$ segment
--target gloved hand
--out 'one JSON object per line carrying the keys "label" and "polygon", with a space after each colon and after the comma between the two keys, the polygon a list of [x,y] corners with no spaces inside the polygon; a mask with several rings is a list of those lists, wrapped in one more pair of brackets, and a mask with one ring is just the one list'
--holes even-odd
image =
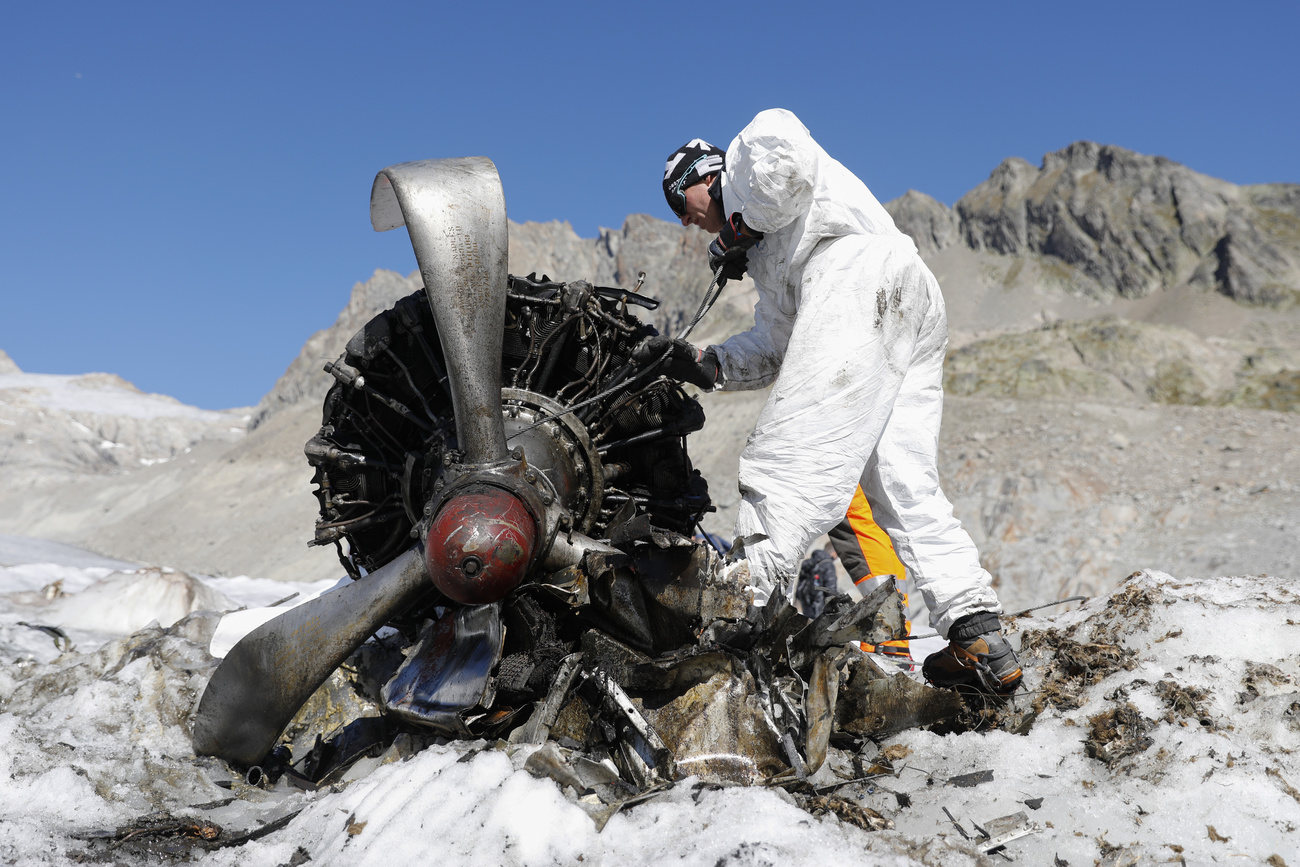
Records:
{"label": "gloved hand", "polygon": [[632,351],[632,359],[643,364],[653,363],[668,354],[661,367],[662,373],[676,380],[688,382],[704,389],[711,389],[716,384],[719,368],[716,352],[711,348],[700,350],[685,340],[670,338],[663,335],[653,335],[642,340]]}
{"label": "gloved hand", "polygon": [[710,270],[716,272],[720,265],[724,267],[718,278],[719,287],[724,286],[729,279],[740,279],[747,271],[747,251],[764,237],[763,233],[749,227],[745,224],[741,214],[737,212],[732,214],[717,237],[712,241],[708,249]]}

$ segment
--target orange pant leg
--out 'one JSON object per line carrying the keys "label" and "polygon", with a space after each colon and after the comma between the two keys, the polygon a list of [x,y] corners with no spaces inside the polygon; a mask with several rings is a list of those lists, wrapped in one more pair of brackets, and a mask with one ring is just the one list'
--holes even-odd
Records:
{"label": "orange pant leg", "polygon": [[[860,584],[882,575],[894,575],[899,582],[906,580],[906,570],[894,549],[891,538],[874,520],[870,506],[860,486],[856,489],[846,517],[866,567],[866,575],[854,576],[855,584]],[[891,655],[910,656],[908,644],[906,640],[896,640],[883,643],[878,647],[863,643],[863,649],[868,652],[877,651]],[[904,612],[908,610],[908,594],[899,589]],[[910,620],[905,620],[905,628],[910,635],[911,629]],[[853,571],[862,572],[862,566]]]}

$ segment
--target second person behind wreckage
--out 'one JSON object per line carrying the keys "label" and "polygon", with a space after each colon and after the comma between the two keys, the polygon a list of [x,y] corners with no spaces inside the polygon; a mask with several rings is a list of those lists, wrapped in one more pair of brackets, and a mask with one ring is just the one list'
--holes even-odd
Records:
{"label": "second person behind wreckage", "polygon": [[792,595],[801,557],[811,541],[842,520],[859,485],[879,525],[888,531],[931,612],[932,626],[950,641],[948,647],[927,659],[922,671],[933,684],[1010,694],[1023,678],[1016,654],[999,629],[1001,606],[973,542],[955,517],[938,481],[937,450],[943,398],[942,379],[947,337],[945,305],[937,282],[911,242],[864,184],[822,149],[792,112],[775,108],[759,113],[724,151],[696,138],[670,155],[662,182],[668,203],[684,225],[695,225],[718,236],[710,246],[710,266],[724,280],[750,273],[758,293],[754,328],[705,349],[663,336],[648,338],[637,350],[645,361],[667,355],[669,373],[708,390],[773,388],[739,461],[740,503],[732,557],[747,560],[757,605],[777,594]]}

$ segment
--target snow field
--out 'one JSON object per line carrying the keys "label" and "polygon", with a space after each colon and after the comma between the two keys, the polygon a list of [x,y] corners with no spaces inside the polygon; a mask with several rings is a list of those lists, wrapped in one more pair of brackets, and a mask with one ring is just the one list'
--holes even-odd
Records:
{"label": "snow field", "polygon": [[[156,810],[214,820],[232,835],[299,811],[284,828],[234,848],[192,851],[193,863],[276,867],[310,857],[312,865],[385,865],[433,861],[444,865],[635,864],[735,865],[982,864],[975,840],[963,840],[944,807],[973,839],[988,820],[1024,811],[1034,832],[1007,845],[1007,854],[1027,864],[1091,864],[1119,860],[1263,863],[1273,854],[1292,862],[1300,811],[1300,661],[1293,652],[1300,602],[1287,580],[1263,576],[1181,580],[1156,572],[1140,573],[1114,593],[1068,612],[1019,620],[1013,641],[1050,629],[1081,644],[1114,642],[1132,652],[1132,667],[1105,672],[1076,690],[1078,706],[1053,705],[1047,680],[1061,663],[1040,649],[1026,655],[1028,690],[1017,702],[1044,704],[1026,735],[995,731],[943,735],[914,729],[889,738],[896,774],[839,790],[894,821],[895,830],[867,833],[831,817],[813,818],[781,790],[707,787],[689,779],[612,817],[601,832],[571,792],[523,770],[529,749],[506,750],[483,742],[453,742],[394,762],[358,765],[348,785],[304,794],[282,784],[269,791],[247,787],[217,761],[192,756],[188,719],[215,663],[207,651],[219,616],[200,611],[169,627],[153,624],[125,635],[106,629],[132,622],[118,611],[97,630],[66,627],[78,650],[60,655],[49,635],[25,626],[61,610],[40,591],[54,579],[72,599],[114,582],[135,620],[175,609],[175,594],[159,583],[160,569],[116,574],[103,568],[28,564],[0,567],[0,858],[24,864],[61,864],[104,847],[72,836],[127,827]],[[1095,718],[1130,704],[1142,720],[1142,743],[1108,764],[1086,753]],[[210,589],[236,604],[264,605],[307,587],[242,578],[215,580]],[[947,782],[955,776],[992,769],[993,779],[968,788]],[[110,856],[122,864],[160,862],[123,847]],[[208,583],[173,572],[162,584]],[[187,598],[199,606],[206,592],[195,585]]]}

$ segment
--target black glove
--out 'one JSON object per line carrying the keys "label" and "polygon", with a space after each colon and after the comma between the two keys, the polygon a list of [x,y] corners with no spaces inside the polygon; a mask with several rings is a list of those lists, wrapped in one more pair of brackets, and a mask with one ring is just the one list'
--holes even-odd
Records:
{"label": "black glove", "polygon": [[704,389],[713,389],[718,377],[719,367],[716,353],[712,347],[701,351],[685,340],[671,338],[661,335],[653,335],[642,340],[632,351],[632,359],[646,365],[667,356],[660,368],[664,374],[676,380],[688,382]]}
{"label": "black glove", "polygon": [[715,273],[721,265],[724,268],[718,278],[719,286],[724,286],[728,279],[740,279],[747,271],[747,251],[764,237],[763,233],[755,230],[746,225],[741,214],[737,212],[732,214],[717,237],[712,241],[708,249],[710,270]]}

